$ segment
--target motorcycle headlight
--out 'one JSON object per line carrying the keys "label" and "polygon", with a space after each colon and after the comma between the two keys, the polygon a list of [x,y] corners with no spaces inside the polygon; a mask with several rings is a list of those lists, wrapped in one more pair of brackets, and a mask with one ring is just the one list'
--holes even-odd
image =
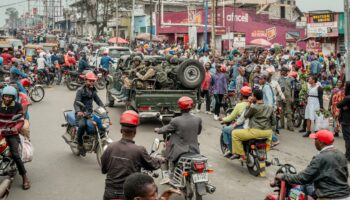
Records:
{"label": "motorcycle headlight", "polygon": [[110,120],[107,118],[103,119],[102,120],[102,128],[106,130],[107,129],[109,128],[110,124]]}

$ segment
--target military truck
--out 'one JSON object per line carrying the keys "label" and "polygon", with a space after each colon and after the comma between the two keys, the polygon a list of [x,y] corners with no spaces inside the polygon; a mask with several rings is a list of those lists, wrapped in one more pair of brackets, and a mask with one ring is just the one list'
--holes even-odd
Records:
{"label": "military truck", "polygon": [[[205,71],[203,66],[197,60],[185,60],[181,63],[177,62],[170,63],[164,59],[160,58],[159,56],[155,56],[155,63],[162,61],[162,63],[155,68],[157,72],[154,78],[146,81],[142,81],[136,78],[130,78],[132,82],[132,88],[128,100],[123,103],[128,111],[129,109],[137,111],[141,118],[145,118],[154,117],[160,114],[162,117],[173,117],[181,113],[177,104],[178,99],[183,96],[190,96],[196,103],[199,97],[198,93],[202,82],[205,76]],[[110,69],[110,74],[107,89],[107,100],[109,106],[114,106],[116,101],[120,101],[117,97],[120,92],[123,85],[121,78],[123,71],[132,69],[131,68],[130,58],[124,57],[119,60],[118,67]],[[141,83],[145,84],[147,81],[147,87],[140,88],[139,85]]]}

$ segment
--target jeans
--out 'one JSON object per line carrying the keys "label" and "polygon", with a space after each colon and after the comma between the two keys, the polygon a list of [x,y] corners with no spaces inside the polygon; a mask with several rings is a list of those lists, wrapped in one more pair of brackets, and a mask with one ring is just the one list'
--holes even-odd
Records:
{"label": "jeans", "polygon": [[83,145],[83,139],[82,139],[87,127],[86,119],[82,117],[77,117],[78,131],[77,130],[78,143],[79,145]]}
{"label": "jeans", "polygon": [[45,81],[48,86],[50,82],[50,78],[48,72],[47,73],[46,69],[38,69],[38,72],[43,74],[45,76],[46,80],[47,81]]}
{"label": "jeans", "polygon": [[214,113],[215,108],[215,104],[216,102],[214,96],[211,96],[210,110],[210,111]]}
{"label": "jeans", "polygon": [[[229,146],[229,150],[233,149],[232,148],[232,135],[233,127],[231,126],[225,126],[222,131],[223,135],[223,140],[224,144],[228,145]],[[236,126],[235,129],[243,129],[243,125],[238,125],[240,126]]]}
{"label": "jeans", "polygon": [[345,155],[348,160],[350,160],[350,125],[342,125],[342,129],[343,137],[345,141]]}
{"label": "jeans", "polygon": [[278,140],[277,134],[274,132],[273,131],[272,138],[272,142],[277,142]]}
{"label": "jeans", "polygon": [[19,153],[19,149],[20,139],[18,135],[11,135],[13,136],[8,136],[6,137],[6,141],[10,148],[11,156],[12,158],[15,162],[20,175],[25,175],[26,173],[26,171],[23,163],[20,157]]}
{"label": "jeans", "polygon": [[215,107],[214,114],[218,116],[219,116],[220,113],[221,103],[224,95],[222,94],[214,94],[215,102]]}
{"label": "jeans", "polygon": [[[206,102],[206,111],[210,111],[210,99],[209,92],[208,90],[205,90],[201,91],[201,95],[200,93],[201,98],[205,98]],[[198,110],[202,109],[201,108],[202,103],[200,103],[202,102],[198,103]]]}

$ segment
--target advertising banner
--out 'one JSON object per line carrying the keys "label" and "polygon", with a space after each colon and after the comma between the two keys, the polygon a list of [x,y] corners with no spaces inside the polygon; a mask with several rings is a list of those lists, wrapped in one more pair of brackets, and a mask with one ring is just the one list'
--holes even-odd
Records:
{"label": "advertising banner", "polygon": [[309,23],[307,26],[307,36],[310,37],[338,37],[338,23],[336,22],[327,22],[323,23]]}

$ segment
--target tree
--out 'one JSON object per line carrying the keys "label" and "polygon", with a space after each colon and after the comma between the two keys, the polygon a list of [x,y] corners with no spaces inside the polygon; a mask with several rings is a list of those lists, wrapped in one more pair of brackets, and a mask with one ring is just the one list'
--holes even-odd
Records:
{"label": "tree", "polygon": [[11,27],[13,28],[16,23],[16,22],[18,19],[19,13],[17,9],[12,7],[8,8],[7,8],[5,12],[6,15],[8,15],[8,19]]}

